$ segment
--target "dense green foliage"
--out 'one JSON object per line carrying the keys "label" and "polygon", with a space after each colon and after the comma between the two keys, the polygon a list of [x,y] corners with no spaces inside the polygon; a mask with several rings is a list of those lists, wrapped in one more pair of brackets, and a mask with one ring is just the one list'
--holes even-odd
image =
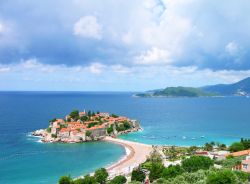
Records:
{"label": "dense green foliage", "polygon": [[51,122],[52,123],[56,121],[58,119],[54,118],[48,122]]}
{"label": "dense green foliage", "polygon": [[250,149],[250,139],[244,139],[242,137],[240,142],[243,144],[245,150],[246,149]]}
{"label": "dense green foliage", "polygon": [[73,111],[68,115],[73,119],[75,120],[79,119],[79,111],[77,110],[75,110]]}
{"label": "dense green foliage", "polygon": [[86,136],[89,137],[90,137],[92,133],[90,131],[86,131]]}
{"label": "dense green foliage", "polygon": [[116,118],[120,116],[113,114],[111,114],[111,118],[112,117]]}
{"label": "dense green foliage", "polygon": [[94,176],[97,182],[102,184],[106,182],[108,175],[108,173],[105,168],[101,168],[97,170],[96,169]]}
{"label": "dense green foliage", "polygon": [[111,184],[123,184],[127,182],[127,180],[125,176],[120,175],[115,177],[108,183]]}
{"label": "dense green foliage", "polygon": [[149,177],[150,181],[153,181],[161,177],[162,177],[162,173],[164,169],[164,167],[162,163],[160,162],[153,162],[151,167]]}
{"label": "dense green foliage", "polygon": [[238,157],[228,156],[227,159],[220,161],[222,166],[224,167],[222,168],[226,168],[230,169],[234,166],[240,164],[243,159],[245,158],[244,156]]}
{"label": "dense green foliage", "polygon": [[216,94],[210,93],[205,92],[198,88],[186,87],[168,87],[163,90],[154,92],[153,95],[154,96],[159,96],[176,97],[191,97],[208,96],[213,96]]}
{"label": "dense green foliage", "polygon": [[236,184],[237,182],[237,178],[236,176],[232,171],[228,170],[218,170],[220,171],[212,172],[210,173],[207,178],[207,184]]}
{"label": "dense green foliage", "polygon": [[136,181],[143,182],[145,180],[145,176],[146,177],[144,172],[139,168],[135,169],[132,171],[131,178],[132,181]]}
{"label": "dense green foliage", "polygon": [[107,128],[107,133],[110,134],[114,131],[113,126],[112,124],[111,126]]}
{"label": "dense green foliage", "polygon": [[98,125],[98,122],[92,122],[88,124],[88,128],[94,127],[94,126]]}
{"label": "dense green foliage", "polygon": [[184,169],[179,165],[174,165],[176,166],[170,165],[169,167],[165,168],[164,169],[162,173],[162,177],[166,179],[171,178],[173,178],[177,176],[182,174],[184,171]]}
{"label": "dense green foliage", "polygon": [[49,133],[51,133],[51,127],[49,127],[45,130]]}
{"label": "dense green foliage", "polygon": [[213,160],[209,159],[211,158],[200,156],[190,156],[192,157],[183,160],[182,163],[182,168],[187,172],[193,172],[197,171],[201,169],[206,170],[210,168],[213,164]]}
{"label": "dense green foliage", "polygon": [[231,152],[235,152],[244,150],[245,149],[243,143],[239,142],[237,142],[233,143],[229,148],[230,153]]}
{"label": "dense green foliage", "polygon": [[70,176],[62,176],[59,180],[59,184],[71,184],[72,182],[72,180]]}
{"label": "dense green foliage", "polygon": [[81,119],[80,120],[84,122],[89,120],[89,117],[87,116],[83,116],[79,118]]}

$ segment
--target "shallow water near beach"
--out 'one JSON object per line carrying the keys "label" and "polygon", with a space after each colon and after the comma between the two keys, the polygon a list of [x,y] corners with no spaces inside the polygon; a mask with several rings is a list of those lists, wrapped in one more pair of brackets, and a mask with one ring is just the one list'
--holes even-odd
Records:
{"label": "shallow water near beach", "polygon": [[46,144],[38,142],[39,138],[29,136],[29,132],[48,126],[48,120],[58,117],[63,117],[68,113],[74,109],[103,111],[122,115],[139,120],[144,131],[120,136],[124,139],[150,144],[173,145],[200,145],[210,141],[217,141],[228,144],[238,140],[242,137],[250,137],[250,133],[249,129],[250,125],[250,99],[241,97],[213,98],[133,98],[131,93],[95,93],[67,92],[0,92],[0,133],[1,137],[0,142],[0,183],[25,184],[42,183],[47,184],[52,183],[56,183],[60,176],[69,174],[74,177],[91,172],[100,167],[103,167],[118,160],[125,155],[125,149],[119,145],[103,142],[96,142],[77,144]]}

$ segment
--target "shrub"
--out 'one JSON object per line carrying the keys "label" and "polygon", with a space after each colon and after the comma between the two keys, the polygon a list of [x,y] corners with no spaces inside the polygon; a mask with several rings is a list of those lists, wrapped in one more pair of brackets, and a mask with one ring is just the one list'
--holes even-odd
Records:
{"label": "shrub", "polygon": [[80,178],[75,180],[71,183],[74,184],[84,184],[84,179],[82,178]]}
{"label": "shrub", "polygon": [[213,144],[209,143],[206,143],[204,146],[204,150],[208,151],[212,151],[213,149]]}
{"label": "shrub", "polygon": [[59,180],[59,184],[71,184],[72,180],[70,176],[62,176]]}
{"label": "shrub", "polygon": [[82,181],[83,183],[81,184],[97,184],[97,180],[96,182],[95,177],[89,175],[85,175]]}
{"label": "shrub", "polygon": [[213,164],[213,159],[212,161],[209,157],[199,156],[190,156],[192,157],[183,160],[182,163],[182,167],[185,171],[190,172],[194,172],[199,170],[202,169],[206,170],[210,168]]}
{"label": "shrub", "polygon": [[181,167],[180,165],[174,165],[176,166],[170,165],[169,167],[164,169],[162,175],[162,177],[166,178],[164,179],[173,178],[183,173],[184,171]]}
{"label": "shrub", "polygon": [[107,133],[110,134],[113,132],[113,126],[112,125],[108,128],[107,129]]}
{"label": "shrub", "polygon": [[90,137],[92,133],[90,131],[86,131],[86,136],[89,137]]}
{"label": "shrub", "polygon": [[226,168],[230,169],[236,165],[240,164],[243,159],[245,158],[244,156],[238,157],[236,157],[228,156],[227,159],[222,161],[222,165],[225,169]]}
{"label": "shrub", "polygon": [[116,115],[114,115],[116,114],[111,114],[111,116],[115,118],[120,117]]}
{"label": "shrub", "polygon": [[127,180],[125,176],[120,175],[118,176],[117,176],[110,181],[109,184],[123,184],[127,182]]}
{"label": "shrub", "polygon": [[54,118],[53,119],[48,122],[54,122],[58,119]]}
{"label": "shrub", "polygon": [[207,180],[207,184],[236,184],[237,182],[237,178],[236,176],[232,171],[228,170],[219,170],[215,172],[212,172],[208,175]]}
{"label": "shrub", "polygon": [[229,148],[230,153],[231,152],[235,152],[244,150],[245,149],[243,143],[239,142],[237,142],[233,143]]}
{"label": "shrub", "polygon": [[72,119],[77,120],[75,119],[79,119],[79,111],[77,110],[72,111],[69,115]]}
{"label": "shrub", "polygon": [[246,182],[248,180],[249,176],[249,174],[241,171],[234,171],[235,174],[239,181],[244,182]]}
{"label": "shrub", "polygon": [[149,177],[150,181],[153,181],[157,179],[161,178],[164,167],[162,163],[160,162],[153,162],[151,167]]}
{"label": "shrub", "polygon": [[108,176],[108,173],[105,168],[101,168],[101,169],[96,170],[94,175],[95,179],[97,182],[102,184],[105,183]]}
{"label": "shrub", "polygon": [[53,138],[57,138],[57,135],[55,134],[51,134],[52,139]]}
{"label": "shrub", "polygon": [[124,125],[125,130],[127,130],[131,128],[131,126],[129,122],[127,120],[126,122],[125,120]]}
{"label": "shrub", "polygon": [[244,145],[245,150],[246,149],[249,149],[250,147],[250,139],[244,139],[242,137],[240,142]]}
{"label": "shrub", "polygon": [[49,133],[51,133],[51,127],[49,127],[45,130]]}
{"label": "shrub", "polygon": [[145,176],[146,177],[144,172],[139,168],[137,169],[135,169],[132,171],[131,178],[132,181],[136,181],[143,182],[145,180]]}

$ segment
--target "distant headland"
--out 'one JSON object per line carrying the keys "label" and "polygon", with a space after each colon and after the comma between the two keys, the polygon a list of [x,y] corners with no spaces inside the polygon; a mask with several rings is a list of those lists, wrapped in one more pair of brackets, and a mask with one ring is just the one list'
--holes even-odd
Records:
{"label": "distant headland", "polygon": [[134,96],[139,97],[205,97],[226,96],[242,96],[249,97],[250,95],[250,77],[247,78],[242,80],[238,82],[231,84],[220,84],[214,85],[195,88],[193,87],[181,87],[183,86],[175,87],[168,87],[164,89],[151,90],[143,93],[139,93],[134,95]]}
{"label": "distant headland", "polygon": [[135,132],[140,130],[140,123],[136,120],[132,120],[126,117],[113,114],[110,114],[106,112],[95,112],[87,111],[79,112],[78,110],[74,110],[68,115],[63,119],[51,119],[48,129],[42,129],[32,132],[32,135],[37,136],[41,136],[43,142],[58,142],[73,143],[84,142],[89,141],[100,140],[108,136],[116,137],[117,135],[124,134],[131,132]]}

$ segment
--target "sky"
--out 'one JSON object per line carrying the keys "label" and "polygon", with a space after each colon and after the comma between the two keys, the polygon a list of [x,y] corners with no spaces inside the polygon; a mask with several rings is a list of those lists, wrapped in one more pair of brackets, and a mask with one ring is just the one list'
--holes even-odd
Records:
{"label": "sky", "polygon": [[220,83],[231,83],[250,76],[250,15],[249,10],[250,4],[249,0],[122,0],[45,0],[41,1],[27,0],[0,1],[0,90],[53,91],[140,91],[163,88],[169,86],[191,86],[195,87]]}

